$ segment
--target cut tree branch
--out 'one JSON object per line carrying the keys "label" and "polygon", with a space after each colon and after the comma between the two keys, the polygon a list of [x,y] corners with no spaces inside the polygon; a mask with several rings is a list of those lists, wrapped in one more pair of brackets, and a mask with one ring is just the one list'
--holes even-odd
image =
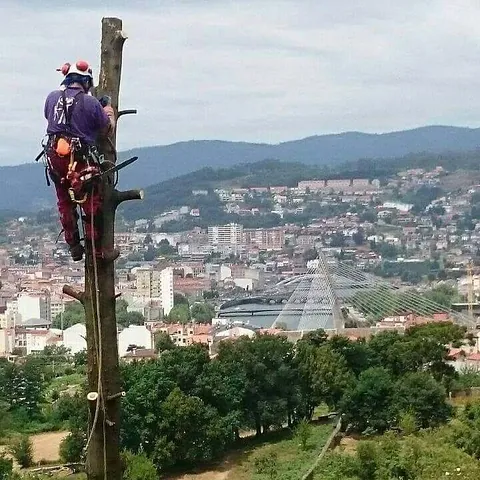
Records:
{"label": "cut tree branch", "polygon": [[141,200],[144,198],[144,194],[143,190],[128,190],[126,191],[115,191],[115,202],[116,206],[120,205],[123,202],[131,200]]}
{"label": "cut tree branch", "polygon": [[81,303],[84,304],[85,298],[85,292],[79,291],[73,288],[72,286],[68,285],[64,285],[62,290],[64,294],[65,294],[77,300]]}

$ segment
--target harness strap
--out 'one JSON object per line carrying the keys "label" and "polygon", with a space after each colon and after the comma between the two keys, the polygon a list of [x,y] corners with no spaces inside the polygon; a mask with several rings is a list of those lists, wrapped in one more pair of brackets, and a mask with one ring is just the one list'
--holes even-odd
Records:
{"label": "harness strap", "polygon": [[85,93],[81,90],[74,94],[72,104],[68,110],[67,105],[66,90],[61,90],[62,100],[62,106],[65,117],[65,122],[68,129],[68,133],[72,134],[71,133],[71,121],[73,114],[75,108],[78,103],[77,99],[78,95],[85,95]]}

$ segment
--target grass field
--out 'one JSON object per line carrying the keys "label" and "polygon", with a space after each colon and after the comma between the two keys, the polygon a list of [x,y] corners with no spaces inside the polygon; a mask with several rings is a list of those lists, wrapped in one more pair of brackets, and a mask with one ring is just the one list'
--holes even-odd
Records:
{"label": "grass field", "polygon": [[[333,429],[334,425],[330,424],[311,424],[311,434],[308,440],[306,449],[302,450],[300,442],[289,429],[267,434],[260,440],[252,437],[244,439],[239,447],[226,456],[223,460],[216,465],[209,468],[198,469],[194,472],[177,475],[168,474],[162,477],[165,480],[269,480],[273,478],[285,480],[298,480],[306,473],[320,452]],[[86,480],[85,474],[76,474],[67,477],[72,480]],[[266,465],[268,472],[259,473],[259,463]],[[45,458],[50,456],[45,451],[39,455]],[[53,442],[44,442],[48,445]]]}
{"label": "grass field", "polygon": [[[286,480],[302,478],[322,449],[333,428],[331,424],[325,425],[312,425],[311,430],[311,436],[308,441],[306,450],[302,450],[299,440],[288,431],[262,444],[253,445],[245,449],[239,458],[237,464],[233,466],[229,473],[224,479],[229,480],[267,480],[272,477]],[[268,472],[259,473],[258,460],[269,463]],[[276,461],[270,461],[276,457]]]}
{"label": "grass field", "polygon": [[[213,467],[175,476],[169,475],[161,477],[165,480],[269,480],[273,478],[284,480],[299,480],[308,470],[320,452],[333,429],[335,425],[330,424],[312,424],[310,437],[307,444],[307,449],[303,451],[299,441],[289,429],[269,433],[262,439],[251,438],[245,439],[240,446],[217,465]],[[259,459],[265,459],[264,464],[268,462],[271,468],[269,473],[259,473],[256,465]],[[277,458],[273,463],[271,458]]]}

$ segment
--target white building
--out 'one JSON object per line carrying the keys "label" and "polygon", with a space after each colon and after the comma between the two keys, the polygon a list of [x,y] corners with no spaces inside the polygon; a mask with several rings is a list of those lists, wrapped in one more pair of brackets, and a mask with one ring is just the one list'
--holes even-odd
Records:
{"label": "white building", "polygon": [[172,309],[174,305],[173,278],[173,268],[167,267],[160,272],[161,290],[161,305],[163,309],[164,317],[168,315]]}
{"label": "white building", "polygon": [[50,296],[46,294],[22,293],[18,296],[17,303],[18,313],[20,316],[22,322],[24,322],[28,319],[33,318],[37,318],[51,321],[51,311]]}
{"label": "white building", "polygon": [[51,297],[50,306],[50,310],[51,320],[53,321],[60,313],[64,313],[65,311],[65,303],[62,297],[57,296],[59,297]]}
{"label": "white building", "polygon": [[8,329],[14,327],[15,327],[15,325],[20,323],[19,315],[7,310],[4,314],[0,314],[0,329]]}
{"label": "white building", "polygon": [[210,246],[217,247],[228,246],[235,250],[242,245],[243,239],[243,225],[233,223],[229,223],[231,224],[211,226],[208,227],[208,242]]}
{"label": "white building", "polygon": [[127,353],[127,350],[130,345],[134,345],[138,348],[153,349],[153,336],[150,330],[143,325],[131,325],[123,330],[122,330],[118,336],[118,348],[119,356],[122,357]]}
{"label": "white building", "polygon": [[168,315],[173,307],[173,301],[174,297],[173,292],[173,270],[170,266],[161,270],[157,270],[152,268],[140,268],[136,270],[136,279],[135,286],[136,288],[135,297],[145,302],[160,302],[164,316]]}
{"label": "white building", "polygon": [[13,329],[0,329],[0,356],[11,353],[13,351],[14,345],[13,346],[14,338],[14,334],[12,334]]}
{"label": "white building", "polygon": [[86,328],[84,324],[78,323],[63,331],[63,344],[66,348],[70,349],[72,354],[74,354],[87,348],[86,337]]}

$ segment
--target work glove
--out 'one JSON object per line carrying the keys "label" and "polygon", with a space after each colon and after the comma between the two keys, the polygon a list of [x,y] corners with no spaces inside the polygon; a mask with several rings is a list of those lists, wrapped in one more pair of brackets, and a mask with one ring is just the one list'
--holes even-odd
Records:
{"label": "work glove", "polygon": [[102,107],[111,106],[111,97],[107,95],[103,95],[99,100],[100,104],[101,102]]}

